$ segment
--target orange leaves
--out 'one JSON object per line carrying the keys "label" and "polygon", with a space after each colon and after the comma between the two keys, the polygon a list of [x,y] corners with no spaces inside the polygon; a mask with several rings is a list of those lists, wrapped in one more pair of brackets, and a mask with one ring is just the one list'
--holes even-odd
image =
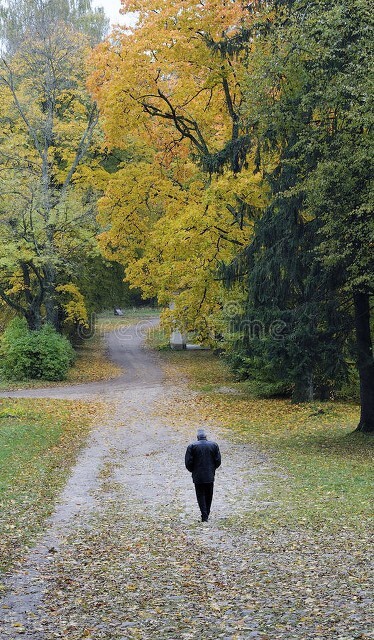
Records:
{"label": "orange leaves", "polygon": [[191,146],[204,143],[216,149],[216,135],[226,130],[224,137],[229,138],[232,124],[222,82],[224,78],[229,86],[234,107],[239,106],[241,100],[240,81],[243,71],[239,62],[233,59],[229,63],[209,46],[209,41],[222,38],[225,33],[233,34],[238,25],[249,16],[241,2],[229,3],[218,1],[202,4],[198,2],[154,2],[148,0],[143,2],[123,2],[125,11],[139,11],[139,26],[132,30],[118,32],[116,40],[101,44],[93,58],[94,71],[89,85],[105,118],[105,128],[109,143],[119,147],[125,139],[127,131],[123,124],[138,127],[145,123],[147,133],[162,122],[162,129],[168,139],[171,126],[178,138],[189,133]]}
{"label": "orange leaves", "polygon": [[[132,29],[117,30],[116,36],[99,47],[92,59],[94,71],[90,80],[90,87],[99,104],[108,145],[128,151],[132,144],[134,151],[116,174],[109,177],[104,196],[99,204],[99,220],[104,228],[99,241],[106,256],[120,261],[126,268],[126,276],[132,286],[141,288],[145,297],[157,296],[160,304],[176,303],[173,312],[164,314],[167,322],[196,330],[205,340],[215,332],[213,326],[225,295],[216,275],[217,263],[231,260],[251,238],[252,223],[232,214],[240,207],[259,210],[265,206],[267,196],[261,173],[254,171],[254,155],[248,147],[247,163],[238,171],[238,153],[226,149],[240,147],[244,138],[250,143],[247,129],[240,116],[244,96],[242,89],[246,68],[240,55],[226,57],[220,48],[224,38],[233,38],[243,24],[252,21],[252,10],[244,3],[213,0],[204,3],[193,1],[134,0],[122,2],[124,11],[138,12],[138,24]],[[136,156],[140,139],[148,151],[147,158]]]}
{"label": "orange leaves", "polygon": [[197,29],[201,32],[209,32],[218,37],[222,36],[222,33],[227,32],[233,33],[243,20],[249,17],[248,8],[248,3],[240,2],[228,2],[224,0],[210,0],[202,2],[198,0],[191,1],[175,0],[122,0],[122,7],[125,12],[138,12],[138,24],[143,27],[151,23],[162,28],[168,28],[170,32],[182,31],[186,35],[194,33]]}

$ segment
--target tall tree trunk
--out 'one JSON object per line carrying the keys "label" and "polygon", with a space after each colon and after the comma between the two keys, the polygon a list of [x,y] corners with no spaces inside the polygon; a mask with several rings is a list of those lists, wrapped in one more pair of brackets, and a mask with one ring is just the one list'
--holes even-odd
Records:
{"label": "tall tree trunk", "polygon": [[292,396],[292,403],[296,404],[304,402],[312,402],[314,397],[314,393],[313,376],[312,372],[307,372],[296,381],[295,384]]}
{"label": "tall tree trunk", "polygon": [[55,279],[56,277],[54,265],[49,264],[44,267],[45,289],[45,297],[44,302],[46,314],[46,322],[51,324],[58,332],[60,328],[59,315],[59,311],[57,299],[56,284]]}
{"label": "tall tree trunk", "polygon": [[31,281],[30,270],[30,264],[24,261],[20,263],[23,276],[24,289],[24,293],[26,301],[26,307],[23,313],[27,321],[29,329],[32,331],[41,329],[42,321],[41,307],[44,296],[44,289],[42,279],[38,276],[38,272],[34,270],[34,276],[37,275],[37,278],[33,285]]}
{"label": "tall tree trunk", "polygon": [[39,308],[29,307],[25,313],[25,317],[28,325],[28,328],[32,331],[36,331],[41,329],[42,324],[42,320],[40,310]]}
{"label": "tall tree trunk", "polygon": [[355,325],[357,344],[358,366],[360,385],[360,392],[361,410],[360,421],[357,430],[366,433],[374,434],[374,364],[370,324],[370,298],[369,293],[361,292],[354,292]]}

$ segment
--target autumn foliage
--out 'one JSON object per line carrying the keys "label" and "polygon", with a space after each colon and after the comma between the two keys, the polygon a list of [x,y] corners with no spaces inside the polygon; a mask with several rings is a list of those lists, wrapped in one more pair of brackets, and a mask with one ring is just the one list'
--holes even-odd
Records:
{"label": "autumn foliage", "polygon": [[139,12],[137,28],[120,32],[99,47],[94,56],[90,87],[101,109],[107,144],[126,152],[126,160],[116,174],[108,177],[104,196],[99,203],[101,225],[108,229],[101,234],[100,242],[106,256],[126,264],[126,275],[132,285],[142,288],[145,296],[156,296],[162,306],[174,301],[174,311],[164,314],[186,330],[196,330],[206,339],[212,334],[225,298],[230,298],[215,275],[219,261],[229,262],[251,237],[254,217],[267,203],[267,192],[262,172],[256,169],[256,150],[248,147],[251,133],[240,115],[243,98],[243,53],[229,58],[220,51],[220,39],[229,33],[233,39],[250,15],[244,3],[177,3],[123,3],[124,10]]}
{"label": "autumn foliage", "polygon": [[[345,3],[255,2],[123,2],[123,10],[137,13],[137,25],[118,30],[94,52],[90,88],[98,103],[109,149],[120,149],[122,157],[118,173],[100,177],[105,194],[98,205],[103,232],[99,239],[105,255],[124,264],[129,282],[171,308],[163,316],[173,326],[197,332],[199,337],[229,349],[244,375],[255,376],[259,370],[265,383],[291,388],[295,402],[331,396],[349,376],[354,330],[356,334],[361,389],[373,389],[374,379],[370,332],[370,304],[373,271],[364,237],[373,233],[367,207],[371,199],[368,172],[370,149],[367,105],[369,55],[367,6],[360,0]],[[256,342],[246,328],[255,322],[267,335]],[[369,406],[359,425],[374,424],[374,406]],[[275,321],[284,325],[284,332],[274,337],[270,330]],[[345,242],[344,228],[350,227],[350,243]],[[235,301],[235,315],[226,312]]]}

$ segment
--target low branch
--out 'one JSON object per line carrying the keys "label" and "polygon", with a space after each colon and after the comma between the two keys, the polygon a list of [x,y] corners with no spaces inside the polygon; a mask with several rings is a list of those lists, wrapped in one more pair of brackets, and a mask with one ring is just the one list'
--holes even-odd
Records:
{"label": "low branch", "polygon": [[0,289],[0,298],[9,306],[15,310],[23,315],[25,315],[27,311],[27,310],[18,303],[14,301],[7,295],[3,289]]}

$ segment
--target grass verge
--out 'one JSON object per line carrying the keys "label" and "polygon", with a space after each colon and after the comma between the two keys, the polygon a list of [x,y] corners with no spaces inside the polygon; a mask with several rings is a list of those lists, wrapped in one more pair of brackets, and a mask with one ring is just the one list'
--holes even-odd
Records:
{"label": "grass verge", "polygon": [[5,399],[0,402],[0,571],[6,571],[20,558],[42,528],[46,517],[51,514],[57,496],[65,483],[77,453],[84,443],[95,416],[100,410],[100,406],[81,402],[23,399]]}
{"label": "grass verge", "polygon": [[234,442],[250,443],[267,453],[276,465],[277,471],[269,474],[262,498],[269,506],[247,515],[251,526],[276,527],[281,523],[288,526],[311,526],[318,529],[347,527],[357,529],[370,527],[372,517],[373,455],[374,437],[353,433],[359,417],[359,407],[354,403],[328,402],[294,405],[288,399],[258,399],[250,395],[244,384],[236,382],[225,363],[210,352],[169,352],[161,353],[167,376],[173,383],[186,377],[195,393],[189,402],[174,400],[178,405],[174,411],[179,420],[198,419],[207,425],[219,425]]}

